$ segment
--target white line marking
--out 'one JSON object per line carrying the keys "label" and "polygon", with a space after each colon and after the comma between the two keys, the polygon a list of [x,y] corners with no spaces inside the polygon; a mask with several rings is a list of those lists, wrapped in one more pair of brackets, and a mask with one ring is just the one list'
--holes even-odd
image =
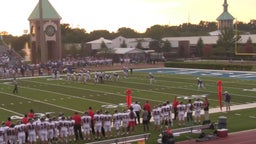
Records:
{"label": "white line marking", "polygon": [[12,94],[1,92],[0,93],[7,95],[8,95],[19,98],[27,100],[31,100],[29,102],[31,101],[43,104],[53,106],[58,108],[65,109],[71,111],[75,111],[83,113],[82,111],[77,110],[65,107],[57,105],[44,102],[37,100],[32,99],[20,96]]}
{"label": "white line marking", "polygon": [[0,109],[4,110],[5,111],[12,112],[10,113],[16,114],[22,116],[24,115],[22,114],[8,109],[6,109],[2,107],[0,107]]}

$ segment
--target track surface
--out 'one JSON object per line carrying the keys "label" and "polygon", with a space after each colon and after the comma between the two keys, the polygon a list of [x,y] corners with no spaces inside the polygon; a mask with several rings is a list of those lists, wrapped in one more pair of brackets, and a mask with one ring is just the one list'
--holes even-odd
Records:
{"label": "track surface", "polygon": [[176,144],[196,144],[200,143],[215,144],[256,144],[256,137],[255,139],[256,133],[256,129],[251,130],[245,131],[244,131],[228,134],[228,136],[223,138],[216,138],[218,139],[202,142],[197,142],[194,140],[185,141],[181,142],[177,142]]}

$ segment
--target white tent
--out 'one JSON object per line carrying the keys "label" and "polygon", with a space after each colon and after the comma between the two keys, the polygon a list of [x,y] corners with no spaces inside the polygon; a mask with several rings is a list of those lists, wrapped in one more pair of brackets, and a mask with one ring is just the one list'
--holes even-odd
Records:
{"label": "white tent", "polygon": [[101,48],[101,44],[104,42],[108,48],[112,48],[112,41],[104,38],[102,37],[96,40],[91,41],[86,43],[87,45],[91,45],[92,50],[97,50]]}
{"label": "white tent", "polygon": [[100,38],[86,43],[89,44],[101,44],[103,42],[106,44],[110,44],[113,42],[110,40],[106,39],[102,37]]}
{"label": "white tent", "polygon": [[144,53],[144,51],[136,48],[112,48],[114,49],[114,53],[117,54],[122,54],[120,55],[124,54],[122,55],[127,54],[135,54]]}

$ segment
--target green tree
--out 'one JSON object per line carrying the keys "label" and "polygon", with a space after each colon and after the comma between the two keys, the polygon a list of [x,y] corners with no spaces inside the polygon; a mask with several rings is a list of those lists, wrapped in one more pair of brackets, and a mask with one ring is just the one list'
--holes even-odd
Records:
{"label": "green tree", "polygon": [[203,56],[203,50],[204,44],[202,38],[200,37],[197,42],[197,52],[199,57]]}
{"label": "green tree", "polygon": [[112,53],[113,55],[113,51],[114,52],[112,48],[108,48],[104,41],[102,41],[100,51],[99,49],[98,54],[103,56],[105,58],[109,57]]}
{"label": "green tree", "polygon": [[161,40],[161,39],[163,36],[164,31],[164,27],[160,25],[155,25],[153,26],[149,28],[148,27],[145,33],[145,35],[149,37],[157,40]]}
{"label": "green tree", "polygon": [[219,38],[217,42],[217,46],[225,50],[225,54],[227,58],[231,59],[234,55],[234,51],[235,43],[239,41],[241,37],[239,35],[235,36],[235,31],[234,33],[233,29],[228,28],[224,28],[221,32],[221,35],[220,33]]}
{"label": "green tree", "polygon": [[171,50],[171,43],[167,40],[165,41],[164,42],[162,49],[163,52],[170,52]]}
{"label": "green tree", "polygon": [[142,40],[137,40],[137,43],[136,48],[141,49],[143,49],[142,42]]}
{"label": "green tree", "polygon": [[161,43],[157,40],[153,40],[155,41],[151,41],[149,44],[149,48],[153,50],[155,50],[155,52],[160,53],[158,52],[162,52],[160,44]]}
{"label": "green tree", "polygon": [[244,49],[245,53],[252,53],[253,52],[253,48],[252,41],[251,37],[249,37],[244,47],[245,51]]}
{"label": "green tree", "polygon": [[134,38],[139,37],[139,33],[138,33],[134,30],[130,28],[122,27],[123,28],[119,28],[117,31],[117,35],[118,35],[128,38]]}
{"label": "green tree", "polygon": [[127,45],[124,39],[122,43],[120,46],[122,48],[127,48]]}

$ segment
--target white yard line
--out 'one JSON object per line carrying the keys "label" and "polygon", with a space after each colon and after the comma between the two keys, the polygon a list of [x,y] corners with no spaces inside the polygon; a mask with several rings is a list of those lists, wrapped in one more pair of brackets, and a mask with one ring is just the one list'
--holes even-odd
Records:
{"label": "white yard line", "polygon": [[22,86],[22,88],[20,85],[21,88],[34,90],[43,92],[55,94],[60,95],[67,97],[71,97],[77,99],[83,100],[90,101],[102,104],[110,104],[114,105],[111,103],[109,103],[101,101],[91,99],[85,98],[84,98],[77,96],[67,94],[59,93],[51,91],[45,90],[34,88],[26,87]]}
{"label": "white yard line", "polygon": [[[83,90],[95,92],[106,94],[115,95],[121,97],[119,96],[126,97],[126,95],[119,94],[108,92],[101,91],[97,90],[88,89],[84,88],[81,88],[63,85],[51,84],[42,82],[28,81],[29,82],[41,84],[47,85],[51,85],[61,87],[71,88],[74,89]],[[136,97],[133,96],[133,98],[140,99],[146,101],[146,100],[158,102],[164,102],[162,101],[152,99]],[[23,80],[26,81],[28,80]]]}
{"label": "white yard line", "polygon": [[23,99],[28,100],[39,103],[52,106],[59,108],[64,109],[71,111],[83,113],[82,111],[77,110],[65,107],[53,104],[44,102],[42,101],[33,99],[20,96],[13,94],[2,92],[0,91],[1,94],[9,95],[10,96],[19,98]]}
{"label": "white yard line", "polygon": [[1,109],[5,111],[12,112],[10,113],[16,114],[20,116],[21,116],[25,115],[20,113],[7,109],[6,109],[2,107],[0,107],[0,109]]}

